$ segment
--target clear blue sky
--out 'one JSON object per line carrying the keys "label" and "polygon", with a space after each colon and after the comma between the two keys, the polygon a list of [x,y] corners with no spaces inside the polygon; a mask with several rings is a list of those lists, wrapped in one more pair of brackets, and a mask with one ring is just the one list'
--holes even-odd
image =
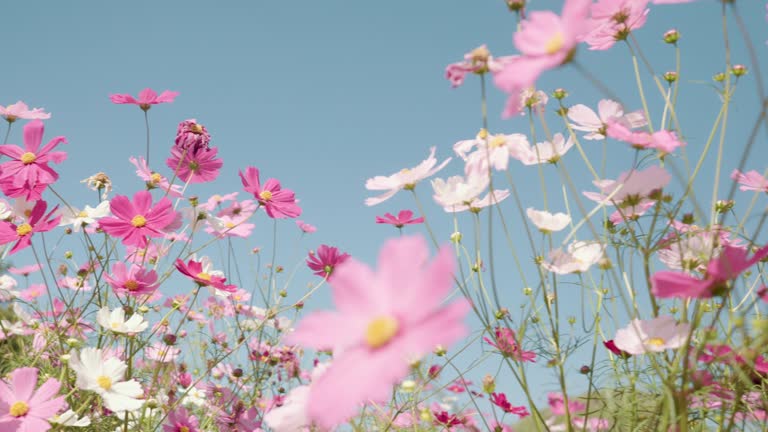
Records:
{"label": "clear blue sky", "polygon": [[[215,185],[194,186],[190,192],[202,197],[241,189],[236,170],[252,165],[295,191],[305,212],[300,218],[318,226],[318,232],[303,242],[300,253],[323,243],[333,244],[372,264],[381,242],[397,232],[374,223],[374,216],[415,206],[405,192],[378,207],[364,207],[366,178],[389,174],[424,160],[430,146],[437,146],[439,160],[451,155],[454,142],[475,136],[480,126],[479,83],[472,77],[457,91],[443,77],[445,66],[484,42],[496,56],[513,54],[512,37],[516,22],[501,0],[268,2],[152,1],[112,2],[92,1],[11,2],[3,6],[1,23],[6,37],[1,51],[0,105],[22,100],[54,114],[46,124],[46,138],[65,134],[69,159],[58,168],[61,178],[58,188],[76,205],[93,204],[94,193],[85,189],[78,181],[98,171],[108,172],[120,192],[130,195],[141,188],[127,157],[144,153],[143,115],[137,107],[111,105],[109,93],[136,93],[145,87],[181,92],[176,102],[151,109],[153,167],[166,158],[179,121],[194,117],[207,127],[224,160],[224,170]],[[699,153],[717,111],[717,96],[706,86],[712,75],[722,69],[724,53],[717,1],[705,0],[690,5],[653,7],[647,25],[636,35],[658,71],[674,69],[673,49],[659,41],[663,32],[675,26],[682,32],[683,83],[680,115],[690,150]],[[641,108],[626,47],[618,45],[604,54],[580,49],[578,60],[618,93],[631,110]],[[748,76],[737,94],[723,175],[735,168],[746,133],[755,117],[754,77]],[[571,69],[547,74],[538,85],[547,92],[562,86],[571,92],[567,102],[595,106],[601,95]],[[749,0],[738,2],[766,71],[766,30],[764,2]],[[500,120],[504,96],[490,86],[489,109],[491,132],[528,132],[527,119]],[[511,162],[513,176],[520,186],[524,205],[542,208],[536,170]],[[426,183],[417,189],[435,226],[447,240],[453,222],[430,200],[431,190]],[[607,176],[613,178],[630,167],[631,153],[613,141]],[[239,244],[248,247],[270,244],[272,222],[260,215],[253,240]],[[547,166],[551,209],[564,210],[554,170]],[[563,160],[586,188],[590,179],[574,151]],[[521,298],[516,275],[500,275],[501,282],[508,285],[510,310]],[[750,63],[733,21],[733,62]],[[765,137],[761,142],[746,169],[766,168]],[[281,225],[282,248],[292,247],[296,228],[291,221]],[[522,239],[517,212],[510,201],[504,208],[516,238]],[[645,89],[657,114],[661,101],[646,74]],[[534,0],[530,7],[560,9],[560,1]],[[455,160],[441,175],[459,174],[462,166]],[[551,374],[541,378],[547,390],[555,389]],[[298,288],[311,279],[308,273],[297,278]],[[21,143],[18,128],[9,142]],[[599,159],[599,144],[591,147],[595,160]],[[707,188],[701,195],[706,205],[711,192]]]}

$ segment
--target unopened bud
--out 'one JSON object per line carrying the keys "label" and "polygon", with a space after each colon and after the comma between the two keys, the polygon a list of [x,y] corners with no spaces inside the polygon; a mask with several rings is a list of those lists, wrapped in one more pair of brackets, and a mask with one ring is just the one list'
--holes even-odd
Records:
{"label": "unopened bud", "polygon": [[566,90],[562,88],[558,88],[553,91],[552,96],[556,99],[561,100],[567,97],[568,95],[567,91]]}
{"label": "unopened bud", "polygon": [[676,44],[680,37],[680,36],[679,32],[675,29],[671,29],[664,33],[663,38],[664,42],[670,44]]}
{"label": "unopened bud", "polygon": [[669,83],[672,83],[678,80],[678,76],[677,72],[672,71],[668,71],[663,74],[663,78]]}
{"label": "unopened bud", "polygon": [[726,76],[726,74],[721,72],[722,73],[718,73],[713,76],[713,80],[717,82],[721,82],[725,80]]}
{"label": "unopened bud", "polygon": [[725,213],[731,210],[735,204],[734,200],[718,200],[715,205],[715,210],[719,213]]}
{"label": "unopened bud", "polygon": [[748,69],[744,65],[738,64],[737,65],[733,65],[731,69],[731,72],[734,76],[739,77],[744,75],[748,73]]}
{"label": "unopened bud", "polygon": [[494,392],[496,387],[495,386],[495,380],[493,376],[489,374],[483,378],[482,383],[482,388],[485,393],[490,394]]}

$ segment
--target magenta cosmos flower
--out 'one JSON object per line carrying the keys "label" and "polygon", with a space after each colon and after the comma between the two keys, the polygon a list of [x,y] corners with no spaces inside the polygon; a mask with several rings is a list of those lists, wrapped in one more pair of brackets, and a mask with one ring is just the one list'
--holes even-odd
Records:
{"label": "magenta cosmos flower", "polygon": [[387,241],[379,254],[379,266],[376,272],[352,257],[335,269],[332,284],[332,295],[338,310],[314,312],[306,317],[288,337],[287,344],[298,344],[318,349],[334,349],[334,361],[323,375],[313,382],[310,389],[307,409],[309,418],[322,427],[330,428],[355,414],[361,403],[388,400],[393,386],[409,373],[411,362],[434,350],[437,345],[448,346],[468,333],[463,321],[470,309],[469,302],[465,299],[446,304],[445,300],[453,286],[454,257],[449,246],[441,248],[436,258],[429,263],[429,249],[423,237],[401,237]]}
{"label": "magenta cosmos flower", "polygon": [[240,170],[240,175],[243,186],[246,191],[252,193],[262,206],[264,206],[267,213],[271,218],[294,218],[301,215],[302,210],[296,203],[295,195],[293,191],[288,189],[282,189],[279,181],[275,179],[270,178],[262,185],[259,179],[259,170],[254,167],[248,167],[244,173]]}
{"label": "magenta cosmos flower", "polygon": [[8,123],[12,123],[18,119],[35,120],[42,120],[51,118],[51,113],[45,113],[43,108],[35,108],[30,110],[28,106],[23,101],[18,101],[17,103],[6,106],[0,105],[0,116],[4,117]]}
{"label": "magenta cosmos flower", "polygon": [[159,95],[153,90],[149,88],[145,88],[144,90],[140,91],[137,99],[128,94],[113,94],[109,96],[111,101],[116,104],[131,104],[138,105],[142,110],[146,111],[150,109],[152,105],[163,103],[171,103],[179,93],[172,91],[165,90]]}
{"label": "magenta cosmos flower", "polygon": [[108,234],[112,236],[122,238],[123,244],[131,246],[145,246],[148,237],[163,237],[166,229],[175,222],[178,214],[173,210],[171,201],[167,198],[162,198],[153,208],[151,192],[141,191],[135,194],[132,203],[127,196],[117,195],[110,203],[111,212],[116,217],[106,217],[99,220],[100,227]]}
{"label": "magenta cosmos flower", "polygon": [[58,208],[56,207],[46,214],[47,204],[44,200],[40,200],[35,203],[27,221],[17,225],[7,221],[0,222],[0,245],[6,244],[17,241],[8,254],[13,254],[27,247],[31,244],[31,238],[33,233],[38,232],[45,232],[49,231],[58,225],[62,215],[52,217]]}
{"label": "magenta cosmos flower", "polygon": [[48,164],[49,162],[60,163],[66,159],[66,152],[51,151],[59,144],[67,142],[65,137],[59,136],[54,138],[40,149],[44,131],[44,123],[39,120],[33,120],[25,125],[23,129],[24,143],[24,148],[14,145],[0,145],[0,154],[8,156],[11,160],[0,165],[0,182],[9,183],[14,186],[13,190],[17,190],[21,192],[8,196],[15,197],[26,195],[26,200],[35,200],[40,198],[40,188],[35,186],[42,185],[42,189],[56,181],[59,176]]}
{"label": "magenta cosmos flower", "polygon": [[197,418],[182,407],[178,407],[169,413],[167,421],[163,426],[163,432],[199,432],[199,423]]}
{"label": "magenta cosmos flower", "polygon": [[317,250],[316,253],[310,253],[309,257],[306,262],[309,268],[313,270],[314,274],[326,278],[330,280],[335,267],[344,262],[351,256],[346,253],[340,253],[338,248],[325,245],[321,245]]}
{"label": "magenta cosmos flower", "polygon": [[5,431],[28,432],[45,432],[51,428],[48,419],[55,416],[59,410],[65,407],[66,403],[63,396],[57,396],[61,383],[52,377],[35,390],[38,377],[38,369],[29,367],[15,369],[10,375],[10,380],[6,382],[0,380],[0,430]]}
{"label": "magenta cosmos flower", "polygon": [[105,274],[104,276],[107,282],[112,286],[116,293],[134,296],[150,295],[153,294],[159,285],[157,273],[153,270],[148,271],[143,267],[139,265],[132,265],[129,270],[123,262],[118,262],[113,265],[111,275]]}
{"label": "magenta cosmos flower", "polygon": [[423,217],[413,218],[413,212],[410,210],[401,210],[396,217],[390,213],[387,213],[383,216],[376,216],[376,223],[381,224],[389,224],[394,226],[397,228],[401,228],[405,225],[414,224],[420,224],[424,222],[425,218]]}
{"label": "magenta cosmos flower", "polygon": [[226,278],[218,275],[211,271],[203,268],[202,262],[190,260],[186,264],[182,259],[177,259],[175,263],[176,268],[183,274],[191,279],[201,286],[208,286],[226,292],[233,292],[237,291],[237,287],[234,285],[226,285]]}
{"label": "magenta cosmos flower", "polygon": [[662,298],[709,298],[726,294],[728,290],[727,283],[737,277],[750,267],[768,255],[768,246],[759,249],[751,258],[747,259],[748,249],[730,245],[724,245],[721,254],[709,262],[705,277],[701,279],[682,272],[668,271],[661,271],[654,274],[651,279],[652,283],[652,293],[656,296]]}
{"label": "magenta cosmos flower", "polygon": [[188,119],[178,124],[177,133],[175,140],[175,146],[183,150],[187,150],[194,151],[208,148],[211,138],[210,134],[202,124],[197,123],[196,119]]}
{"label": "magenta cosmos flower", "polygon": [[192,183],[203,183],[215,180],[218,176],[223,164],[223,160],[217,157],[218,149],[214,147],[210,148],[191,148],[185,149],[175,146],[171,148],[171,156],[166,160],[166,164],[182,181]]}
{"label": "magenta cosmos flower", "polygon": [[526,20],[521,23],[520,29],[514,36],[514,43],[521,55],[504,62],[504,69],[494,76],[495,85],[510,95],[503,116],[508,117],[519,113],[521,109],[521,95],[524,90],[533,86],[540,75],[545,71],[567,63],[574,55],[576,46],[580,39],[590,29],[590,22],[588,18],[592,0],[566,0],[560,16],[550,11],[539,11],[531,12]]}

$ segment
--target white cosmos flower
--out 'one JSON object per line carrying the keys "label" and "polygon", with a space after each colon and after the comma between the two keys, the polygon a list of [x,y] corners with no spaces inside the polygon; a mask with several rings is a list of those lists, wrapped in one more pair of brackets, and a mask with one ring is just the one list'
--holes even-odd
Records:
{"label": "white cosmos flower", "polygon": [[78,418],[77,414],[72,410],[70,409],[65,412],[61,414],[58,414],[53,417],[49,419],[49,422],[61,425],[67,427],[88,427],[91,423],[89,416],[83,416],[82,418]]}
{"label": "white cosmos flower", "polygon": [[550,252],[548,261],[542,262],[542,266],[549,271],[559,274],[581,273],[586,271],[593,265],[599,262],[603,256],[605,246],[598,242],[593,242],[575,241],[568,246],[567,252],[559,248]]}
{"label": "white cosmos flower", "polygon": [[97,314],[97,321],[103,328],[116,333],[125,333],[130,335],[138,333],[147,329],[148,327],[148,322],[144,320],[142,315],[138,314],[133,314],[127,321],[125,318],[125,312],[122,307],[119,307],[110,312],[109,308],[105,306],[106,307],[101,308]]}
{"label": "white cosmos flower", "polygon": [[410,169],[404,169],[390,176],[378,176],[368,179],[365,185],[367,190],[387,191],[376,197],[370,197],[365,200],[365,204],[369,206],[377,205],[387,200],[403,189],[412,189],[419,182],[431,176],[443,168],[450,162],[451,158],[447,159],[438,165],[435,157],[436,147],[431,147],[429,157],[418,165]]}
{"label": "white cosmos flower", "polygon": [[458,176],[453,176],[445,180],[438,178],[431,181],[434,192],[433,199],[440,205],[445,208],[464,205],[470,203],[478,197],[488,186],[489,182],[489,178],[487,174],[474,174],[466,177]]}
{"label": "white cosmos flower", "polygon": [[[288,393],[282,405],[272,408],[264,417],[264,423],[276,432],[301,432],[307,429],[311,423],[307,415],[307,405],[309,401],[309,395],[312,383],[308,385],[304,385],[296,387]],[[331,364],[328,362],[317,364],[310,377],[314,383],[327,369]]]}
{"label": "white cosmos flower", "polygon": [[558,133],[553,136],[552,141],[548,141],[537,143],[527,151],[517,156],[512,156],[518,159],[525,165],[534,165],[546,163],[557,163],[562,157],[574,144],[571,136],[566,140],[562,134]]}
{"label": "white cosmos flower", "polygon": [[83,211],[73,207],[66,207],[61,210],[62,217],[59,226],[73,225],[73,232],[79,232],[81,227],[94,224],[99,219],[106,216],[110,213],[110,208],[109,201],[104,200],[95,208],[86,205]]}
{"label": "white cosmos flower", "polygon": [[127,369],[126,363],[117,358],[104,353],[99,349],[89,347],[82,350],[78,353],[73,350],[70,354],[70,366],[76,373],[77,377],[76,384],[78,388],[95,392],[101,396],[104,402],[104,406],[111,411],[118,413],[139,410],[145,402],[138,398],[143,395],[143,390],[140,384],[133,379],[125,380],[125,373]]}
{"label": "white cosmos flower", "polygon": [[642,127],[647,124],[644,114],[640,111],[627,113],[625,114],[622,106],[617,102],[605,99],[598,102],[598,113],[582,104],[578,104],[568,108],[568,118],[572,121],[571,128],[580,131],[589,132],[583,138],[587,140],[602,140],[606,138],[606,127],[609,122],[617,122],[631,129]]}
{"label": "white cosmos flower", "polygon": [[0,278],[0,301],[8,301],[14,298],[19,296],[19,292],[13,289],[17,287],[17,281],[9,275],[2,275]]}
{"label": "white cosmos flower", "polygon": [[539,230],[544,233],[548,233],[560,231],[569,225],[571,221],[571,217],[564,213],[557,213],[553,214],[546,211],[539,211],[529,207],[526,211],[528,217]]}

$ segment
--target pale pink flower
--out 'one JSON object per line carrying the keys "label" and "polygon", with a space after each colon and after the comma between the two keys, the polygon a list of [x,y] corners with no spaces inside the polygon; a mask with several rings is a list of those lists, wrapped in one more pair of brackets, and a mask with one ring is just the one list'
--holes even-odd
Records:
{"label": "pale pink flower", "polygon": [[410,169],[406,168],[390,176],[377,176],[366,181],[366,190],[387,191],[376,197],[367,198],[364,204],[371,206],[379,204],[387,200],[396,194],[399,190],[412,190],[417,183],[433,175],[442,169],[450,162],[451,158],[447,159],[440,164],[436,166],[437,160],[435,157],[436,147],[431,147],[429,157],[418,165]]}
{"label": "pale pink flower", "polygon": [[625,114],[622,106],[617,102],[603,98],[598,104],[598,113],[596,113],[586,106],[581,104],[574,105],[568,108],[568,117],[571,121],[571,128],[578,131],[589,132],[583,138],[587,140],[600,140],[605,139],[607,125],[613,122],[625,125],[631,129],[645,126],[647,122],[642,112],[638,111]]}
{"label": "pale pink flower", "polygon": [[30,110],[28,106],[23,101],[18,101],[17,103],[6,106],[0,105],[0,116],[4,117],[8,123],[12,123],[18,119],[33,120],[42,120],[49,119],[52,115],[49,113],[45,113],[43,108],[35,108]]}
{"label": "pale pink flower", "polygon": [[491,192],[489,191],[486,195],[481,198],[475,198],[468,202],[450,207],[444,207],[444,211],[451,213],[466,211],[468,210],[477,213],[482,209],[501,202],[510,196],[510,192],[507,190],[495,189]]}
{"label": "pale pink flower", "polygon": [[152,105],[163,103],[171,103],[179,93],[177,92],[165,90],[159,96],[155,91],[150,88],[145,88],[144,90],[140,91],[137,98],[135,98],[129,94],[113,94],[109,96],[111,101],[116,104],[131,104],[138,105],[142,110],[146,111],[150,109]]}
{"label": "pale pink flower", "polygon": [[520,29],[514,36],[514,44],[522,54],[505,62],[504,67],[495,77],[495,84],[509,95],[504,113],[506,117],[519,113],[521,106],[521,93],[527,88],[532,87],[543,72],[566,63],[573,57],[576,46],[580,39],[589,29],[588,15],[592,0],[566,0],[560,16],[550,11],[536,11],[529,14],[527,19],[520,24]]}
{"label": "pale pink flower", "polygon": [[617,180],[597,180],[592,182],[600,189],[600,193],[590,192],[582,192],[586,197],[594,201],[603,202],[614,205],[621,205],[627,202],[639,202],[640,199],[649,197],[654,192],[663,189],[671,179],[671,175],[663,168],[655,165],[643,170],[632,170],[622,173]]}
{"label": "pale pink flower", "polygon": [[560,212],[553,214],[546,211],[539,211],[529,207],[526,211],[527,216],[540,231],[544,233],[550,233],[559,231],[567,227],[571,222],[571,217],[568,215]]}
{"label": "pale pink flower", "polygon": [[656,201],[645,198],[643,198],[638,202],[634,202],[621,206],[610,215],[609,219],[613,224],[618,225],[626,221],[632,220],[636,220],[656,204]]}
{"label": "pale pink flower", "polygon": [[140,178],[145,181],[148,189],[159,188],[174,197],[183,197],[181,185],[171,185],[167,178],[156,172],[150,170],[143,156],[138,158],[132,157],[128,159],[136,168],[136,175]]}
{"label": "pale pink flower", "polygon": [[638,355],[653,352],[662,352],[668,349],[677,349],[684,345],[690,331],[690,325],[686,323],[678,324],[672,316],[660,316],[651,320],[645,320],[633,319],[627,327],[617,330],[614,340],[615,347],[632,355]]}
{"label": "pale pink flower", "polygon": [[438,178],[431,180],[431,184],[434,192],[433,199],[441,206],[449,211],[454,207],[468,204],[476,198],[488,187],[490,180],[487,174],[480,173],[468,175],[466,178],[462,176],[453,176],[445,180]]}
{"label": "pale pink flower", "polygon": [[546,141],[538,143],[517,155],[512,154],[512,157],[517,159],[525,165],[534,165],[546,163],[557,163],[568,150],[573,147],[574,144],[571,136],[566,140],[562,134],[556,133],[551,141]]}
{"label": "pale pink flower", "polygon": [[649,0],[600,0],[591,6],[591,25],[592,29],[583,40],[589,45],[591,50],[606,50],[612,46],[618,41],[626,39],[631,32],[640,28],[645,24],[649,10],[647,6]]}
{"label": "pale pink flower", "polygon": [[47,420],[55,416],[57,412],[66,406],[64,396],[57,396],[62,383],[51,377],[37,389],[38,369],[31,367],[23,367],[12,371],[7,382],[0,379],[0,430],[4,431],[31,432],[47,432],[51,427]]}
{"label": "pale pink flower", "polygon": [[549,259],[542,262],[541,265],[547,270],[559,274],[581,273],[585,272],[592,266],[597,263],[603,258],[605,246],[598,242],[575,241],[568,246],[567,251],[564,251],[560,248],[553,250],[549,253]]}
{"label": "pale pink flower", "polygon": [[209,217],[207,220],[206,232],[217,237],[235,237],[246,238],[251,235],[251,234],[256,225],[246,222],[250,215],[241,215],[235,217],[226,215],[218,217],[220,216]]}
{"label": "pale pink flower", "polygon": [[742,173],[737,169],[731,173],[731,178],[739,183],[741,191],[755,191],[768,193],[768,179],[767,179],[757,171],[753,170],[745,173]]}
{"label": "pale pink flower", "polygon": [[310,224],[300,220],[296,220],[296,224],[303,233],[313,233],[317,231],[316,227]]}
{"label": "pale pink flower", "polygon": [[663,130],[657,131],[652,134],[644,131],[633,131],[626,125],[610,120],[606,132],[608,136],[617,140],[624,141],[634,148],[639,149],[654,149],[664,154],[672,153],[677,148],[685,145],[685,142],[681,141],[674,132]]}
{"label": "pale pink flower", "polygon": [[502,67],[505,58],[495,59],[485,45],[481,45],[464,55],[464,61],[450,64],[446,67],[445,74],[446,78],[451,82],[453,88],[459,87],[464,81],[466,74],[470,73],[479,74],[483,74],[489,72],[498,72]]}
{"label": "pale pink flower", "polygon": [[422,237],[402,237],[388,241],[381,250],[378,270],[374,271],[352,257],[335,270],[332,284],[332,292],[338,311],[315,312],[305,317],[285,342],[320,349],[332,348],[335,352],[333,365],[310,387],[307,409],[308,417],[322,427],[329,428],[356,414],[362,402],[389,400],[393,386],[407,375],[412,361],[431,351],[438,345],[448,346],[466,335],[467,329],[463,321],[470,308],[466,298],[446,304],[445,300],[453,286],[454,257],[450,247],[443,247],[436,258],[429,263],[429,247]]}
{"label": "pale pink flower", "polygon": [[[558,416],[566,414],[566,408],[565,399],[562,393],[548,393],[548,403],[552,414]],[[568,410],[572,415],[582,411],[586,408],[585,404],[571,397],[568,402]]]}
{"label": "pale pink flower", "polygon": [[488,135],[485,131],[481,131],[475,139],[459,141],[453,147],[455,153],[465,161],[465,175],[473,172],[488,175],[488,165],[499,171],[507,170],[510,157],[520,158],[520,155],[530,150],[530,145],[526,136],[522,134],[504,134]]}

